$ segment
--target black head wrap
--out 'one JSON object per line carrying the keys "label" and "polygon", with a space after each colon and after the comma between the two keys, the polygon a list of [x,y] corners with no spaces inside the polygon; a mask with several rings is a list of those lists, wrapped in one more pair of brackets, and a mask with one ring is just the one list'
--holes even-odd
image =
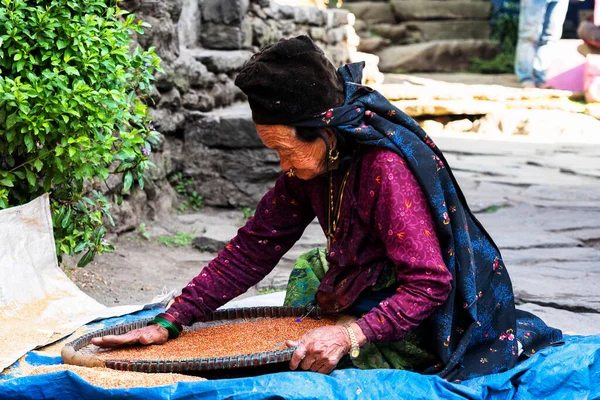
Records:
{"label": "black head wrap", "polygon": [[314,116],[331,108],[344,104],[344,85],[335,68],[324,54],[308,36],[304,35],[289,39],[282,39],[275,44],[264,47],[261,51],[253,55],[236,78],[235,83],[247,96],[252,112],[254,122],[261,124],[278,124],[285,125]]}

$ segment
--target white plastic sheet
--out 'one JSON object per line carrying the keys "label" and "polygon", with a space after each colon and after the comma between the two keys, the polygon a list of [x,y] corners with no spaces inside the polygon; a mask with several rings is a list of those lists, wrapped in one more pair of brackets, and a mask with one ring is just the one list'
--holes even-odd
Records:
{"label": "white plastic sheet", "polygon": [[145,308],[164,307],[173,296],[173,292],[165,294],[145,305],[133,305],[108,308],[82,292],[64,273],[57,264],[49,198],[46,194],[27,204],[0,211],[0,372],[13,363],[30,350],[52,343],[68,335],[84,324],[99,319],[131,313]]}

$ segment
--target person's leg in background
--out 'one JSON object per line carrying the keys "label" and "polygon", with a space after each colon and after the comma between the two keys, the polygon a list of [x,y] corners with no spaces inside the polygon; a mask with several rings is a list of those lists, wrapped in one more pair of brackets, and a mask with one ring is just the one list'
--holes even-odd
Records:
{"label": "person's leg in background", "polygon": [[519,81],[523,87],[535,87],[535,80],[533,70],[533,65],[542,32],[548,0],[521,0],[520,7],[519,22],[518,41],[516,50],[515,69],[515,73]]}
{"label": "person's leg in background", "polygon": [[569,0],[555,0],[549,2],[547,5],[544,21],[537,51],[533,63],[533,75],[536,86],[543,86],[546,81],[546,73],[555,56],[553,53],[553,45],[561,39],[563,30],[563,26],[566,16],[569,4]]}

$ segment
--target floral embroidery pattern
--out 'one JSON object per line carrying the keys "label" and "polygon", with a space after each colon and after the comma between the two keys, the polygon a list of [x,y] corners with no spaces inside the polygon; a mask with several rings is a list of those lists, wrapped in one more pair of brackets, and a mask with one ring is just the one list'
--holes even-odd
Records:
{"label": "floral embroidery pattern", "polygon": [[323,114],[322,121],[325,122],[327,124],[329,124],[334,118],[333,113],[333,109],[329,109],[329,110],[321,114],[322,116]]}

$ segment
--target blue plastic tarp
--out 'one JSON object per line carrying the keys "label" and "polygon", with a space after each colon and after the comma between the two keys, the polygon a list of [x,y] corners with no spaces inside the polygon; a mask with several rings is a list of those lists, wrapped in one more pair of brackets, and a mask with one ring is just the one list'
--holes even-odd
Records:
{"label": "blue plastic tarp", "polygon": [[[522,399],[600,399],[600,335],[590,336],[567,336],[565,345],[544,349],[531,358],[520,363],[510,371],[457,383],[451,383],[435,376],[428,376],[405,371],[387,370],[361,370],[351,369],[335,371],[330,375],[306,372],[285,372],[245,378],[188,382],[153,388],[105,389],[91,385],[72,372],[66,371],[28,377],[0,376],[0,399],[216,399],[262,399],[273,398],[298,399]],[[26,358],[27,364],[44,365],[61,363],[60,357],[43,357],[31,351]],[[122,322],[148,313],[147,312],[104,321],[105,325]]]}

